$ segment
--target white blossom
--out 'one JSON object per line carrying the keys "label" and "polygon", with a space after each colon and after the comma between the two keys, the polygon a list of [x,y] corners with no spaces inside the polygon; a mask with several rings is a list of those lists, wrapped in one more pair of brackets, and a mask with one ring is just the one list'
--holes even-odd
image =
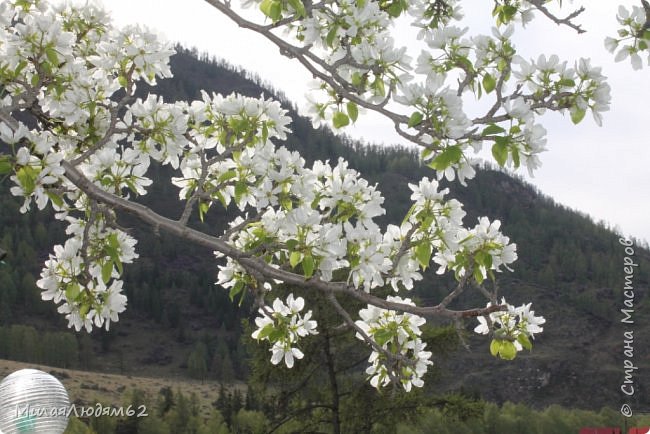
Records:
{"label": "white blossom", "polygon": [[294,298],[293,294],[289,294],[285,302],[277,298],[272,302],[272,307],[266,306],[259,309],[260,316],[255,319],[257,329],[252,333],[252,337],[257,340],[267,340],[272,344],[269,350],[272,354],[271,363],[275,365],[283,360],[288,369],[294,366],[294,359],[302,359],[304,355],[302,351],[296,347],[300,340],[309,335],[318,333],[316,321],[310,319],[313,312],[308,311],[304,316],[300,314],[304,307],[304,299],[300,297]]}

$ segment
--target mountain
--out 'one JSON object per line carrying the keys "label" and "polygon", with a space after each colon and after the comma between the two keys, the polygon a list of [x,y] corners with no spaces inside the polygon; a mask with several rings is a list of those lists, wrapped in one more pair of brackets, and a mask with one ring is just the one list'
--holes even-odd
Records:
{"label": "mountain", "polygon": [[[438,375],[429,388],[437,393],[451,389],[497,402],[514,401],[541,408],[554,403],[579,408],[619,407],[624,402],[641,405],[650,401],[650,302],[646,293],[650,280],[650,255],[645,247],[635,245],[633,260],[641,266],[634,270],[633,324],[623,323],[626,250],[616,232],[556,203],[522,180],[486,165],[466,187],[450,183],[451,195],[462,201],[468,214],[464,221],[471,227],[482,214],[502,221],[504,233],[517,243],[519,256],[514,273],[501,273],[499,282],[501,293],[516,305],[531,300],[536,313],[547,317],[544,333],[537,339],[532,353],[519,355],[514,362],[497,361],[488,352],[488,340],[472,336],[473,322],[465,324],[470,352],[461,347],[448,357],[434,356]],[[241,338],[241,321],[252,316],[249,300],[240,308],[229,301],[227,293],[215,285],[217,268],[211,252],[188,246],[164,234],[156,234],[125,217],[122,222],[136,232],[141,259],[127,269],[125,277],[129,306],[119,323],[112,325],[110,333],[95,330],[91,336],[69,332],[51,304],[40,301],[35,281],[53,244],[64,241],[63,227],[45,214],[18,215],[16,201],[7,193],[9,181],[5,180],[0,197],[0,247],[10,252],[0,271],[0,357],[71,368],[163,377],[182,375],[223,380],[245,380],[251,374],[247,359],[250,354]],[[408,183],[435,174],[419,164],[416,152],[399,147],[383,147],[355,142],[322,129],[316,131],[292,109],[293,133],[284,145],[300,152],[307,161],[345,158],[384,194],[387,214],[379,223],[399,222],[410,205]],[[201,89],[227,94],[234,91],[250,96],[275,95],[287,107],[293,107],[281,94],[260,84],[260,80],[221,62],[198,56],[196,52],[178,47],[178,52],[171,60],[174,78],[161,81],[155,90],[143,85],[138,91],[141,97],[151,90],[169,101],[199,99]],[[177,209],[177,189],[167,182],[156,182],[142,202],[173,216]],[[428,300],[440,300],[454,283],[428,273],[412,295]],[[217,234],[230,218],[228,211],[216,211],[203,223],[193,221],[193,225]],[[625,379],[624,360],[633,362],[634,395],[626,398],[620,388]],[[458,303],[483,304],[482,298],[468,292]],[[151,176],[158,181],[168,178],[167,169],[152,168]],[[633,347],[633,357],[624,353],[624,346]]]}

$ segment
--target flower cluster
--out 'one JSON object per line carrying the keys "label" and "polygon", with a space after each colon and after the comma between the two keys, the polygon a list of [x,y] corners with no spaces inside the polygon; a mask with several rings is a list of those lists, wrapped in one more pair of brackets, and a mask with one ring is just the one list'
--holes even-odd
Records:
{"label": "flower cluster", "polygon": [[[275,150],[268,143],[251,149],[244,171],[240,162],[232,161],[235,172],[248,174],[246,185],[239,190],[248,197],[247,204],[240,197],[239,205],[255,206],[260,215],[259,220],[245,224],[235,224],[243,228],[238,231],[231,231],[230,242],[234,247],[246,251],[256,249],[265,261],[278,267],[287,263],[308,278],[316,275],[325,281],[331,280],[334,271],[349,268],[349,278],[357,288],[361,286],[368,290],[384,284],[382,274],[390,270],[390,262],[382,245],[382,235],[373,218],[386,212],[381,205],[384,198],[341,159],[335,167],[317,160],[311,168],[304,167],[304,160],[295,153],[291,153],[284,148]],[[238,267],[235,261],[228,261],[226,265],[221,267],[220,282],[227,286],[237,285],[231,281],[242,281],[248,277],[234,270]],[[263,171],[248,170],[251,166],[263,168]],[[241,182],[236,175],[232,182]]]}
{"label": "flower cluster", "polygon": [[[532,344],[531,339],[534,335],[543,331],[543,327],[540,326],[547,321],[542,317],[534,315],[534,311],[530,310],[531,305],[530,303],[517,307],[511,306],[503,298],[500,305],[506,310],[492,312],[487,316],[478,317],[479,325],[475,327],[474,332],[481,334],[492,334],[494,337],[491,343],[490,348],[491,354],[507,360],[511,360],[515,358],[517,353],[525,348],[529,350],[532,349]],[[491,307],[493,303],[488,303],[487,308]]]}
{"label": "flower cluster", "polygon": [[[563,112],[568,108],[572,121],[577,124],[583,119],[587,110],[591,111],[595,121],[598,125],[602,125],[602,112],[609,110],[610,94],[610,86],[606,83],[600,67],[592,67],[588,59],[581,58],[575,63],[574,68],[567,68],[567,62],[560,62],[558,56],[552,55],[547,59],[545,55],[540,55],[537,60],[527,61],[520,57],[514,58],[518,68],[512,71],[519,84],[524,85],[533,93],[527,98],[537,103],[531,105],[536,112],[550,108]],[[547,95],[551,95],[550,99]]]}
{"label": "flower cluster", "polygon": [[259,309],[260,316],[256,318],[255,323],[258,329],[253,332],[252,337],[257,340],[267,340],[271,345],[270,351],[272,352],[271,363],[277,365],[283,359],[288,369],[294,366],[294,358],[301,359],[305,356],[302,351],[296,346],[300,339],[311,334],[318,334],[316,321],[310,319],[313,312],[309,311],[305,315],[300,314],[304,307],[304,300],[301,296],[294,299],[293,293],[286,298],[286,304],[277,297],[271,307],[266,306]]}
{"label": "flower cluster", "polygon": [[[411,69],[411,58],[407,55],[405,47],[396,47],[394,39],[388,30],[392,19],[403,12],[398,2],[394,3],[395,7],[384,7],[378,2],[358,2],[345,0],[330,4],[324,4],[322,8],[314,9],[311,15],[302,19],[300,25],[295,26],[295,40],[301,45],[310,47],[316,58],[322,59],[323,66],[335,67],[339,79],[351,85],[360,99],[376,105],[389,100],[391,90],[406,77],[405,72]],[[313,121],[316,125],[324,121],[330,122],[336,129],[341,128],[356,120],[358,113],[357,103],[351,101],[344,105],[338,92],[320,79],[307,97],[306,113],[311,113]]]}
{"label": "flower cluster", "polygon": [[12,195],[25,198],[20,212],[27,212],[33,199],[39,210],[44,209],[50,200],[56,205],[60,205],[60,201],[48,189],[59,183],[64,172],[60,164],[63,155],[51,151],[54,141],[53,137],[49,132],[35,133],[27,131],[24,125],[20,125],[14,134],[6,133],[6,125],[4,133],[0,132],[0,138],[4,140],[9,144],[14,146],[25,141],[31,145],[19,147],[16,153],[15,166],[15,174],[10,177],[15,184],[10,190]]}
{"label": "flower cluster", "polygon": [[134,249],[136,241],[124,232],[110,228],[106,228],[101,220],[90,223],[70,217],[66,217],[70,224],[66,232],[73,236],[63,245],[54,246],[54,254],[49,257],[41,274],[41,279],[37,281],[37,286],[43,290],[42,296],[43,300],[51,300],[57,304],[62,303],[58,308],[59,312],[64,314],[70,325],[78,331],[84,328],[90,333],[92,326],[109,328],[111,321],[118,321],[118,314],[125,310],[127,298],[122,293],[122,282],[119,278],[124,263],[131,263],[137,256]]}
{"label": "flower cluster", "polygon": [[409,188],[413,191],[411,198],[415,202],[409,216],[409,223],[418,228],[411,241],[414,246],[412,251],[413,259],[418,261],[422,267],[426,268],[433,252],[433,261],[439,265],[437,273],[441,274],[448,270],[452,270],[459,281],[470,272],[479,285],[488,277],[494,279],[494,272],[501,272],[501,266],[507,267],[517,259],[516,244],[511,244],[508,237],[500,233],[500,221],[490,222],[487,217],[481,217],[478,224],[471,230],[462,226],[462,220],[465,214],[459,202],[455,200],[444,202],[443,197],[448,193],[448,189],[438,191],[438,181],[423,178],[418,185],[409,184]]}
{"label": "flower cluster", "polygon": [[413,19],[412,24],[415,27],[421,29],[418,35],[418,39],[424,38],[427,34],[428,30],[443,27],[449,24],[453,20],[458,21],[462,19],[463,15],[458,0],[449,0],[442,3],[433,3],[422,0],[411,1],[409,6],[408,13]]}
{"label": "flower cluster", "polygon": [[[107,328],[127,306],[120,278],[124,263],[131,263],[138,255],[134,252],[135,239],[114,227],[112,210],[104,209],[84,195],[68,180],[62,162],[76,160],[77,170],[103,190],[128,199],[129,193],[144,194],[152,181],[145,176],[151,158],[157,156],[142,147],[117,145],[119,140],[143,136],[149,131],[145,116],[138,117],[146,104],[137,102],[130,107],[115,94],[122,88],[130,95],[135,89],[135,82],[140,78],[154,85],[156,77],[170,77],[168,61],[172,51],[153,34],[139,28],[114,29],[106,12],[92,5],[81,8],[65,5],[56,7],[40,1],[3,2],[0,11],[0,79],[3,91],[0,107],[3,114],[38,106],[41,128],[30,129],[19,121],[0,123],[0,139],[11,148],[13,169],[11,194],[25,198],[21,211],[25,212],[34,200],[39,210],[52,203],[58,219],[67,219],[69,239],[62,245],[55,246],[36,284],[43,290],[42,298],[60,304],[58,310],[66,316],[70,327],[90,331],[93,326]],[[126,115],[122,121],[117,117],[125,107]],[[184,119],[172,113],[175,124]]]}
{"label": "flower cluster", "polygon": [[[372,351],[369,359],[370,365],[365,371],[370,377],[370,384],[375,387],[384,387],[397,378],[407,392],[411,390],[412,386],[420,387],[424,384],[422,378],[426,373],[429,365],[433,363],[430,359],[433,353],[425,350],[426,345],[420,338],[422,332],[420,328],[426,322],[424,318],[408,313],[401,313],[368,305],[368,307],[359,311],[361,319],[355,323],[359,331],[356,335],[357,339],[365,340],[368,336],[379,346]],[[395,296],[389,296],[386,301],[410,305],[414,305],[410,299],[405,299]]]}
{"label": "flower cluster", "polygon": [[648,63],[650,66],[650,52],[649,48],[650,32],[647,21],[649,11],[639,6],[632,6],[631,11],[621,5],[616,18],[621,27],[618,32],[618,38],[606,37],[604,43],[607,50],[612,53],[618,50],[615,56],[615,61],[619,62],[624,60],[629,57],[632,66],[634,70],[638,70],[642,68],[643,64],[640,52],[648,51]]}

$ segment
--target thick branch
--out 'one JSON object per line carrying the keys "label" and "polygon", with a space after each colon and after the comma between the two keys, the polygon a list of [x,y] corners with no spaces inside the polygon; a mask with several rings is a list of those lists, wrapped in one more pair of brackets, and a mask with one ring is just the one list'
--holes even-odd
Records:
{"label": "thick branch", "polygon": [[106,204],[115,209],[130,213],[157,229],[162,229],[171,234],[221,253],[234,259],[242,265],[245,269],[253,274],[258,273],[269,279],[277,279],[289,284],[304,288],[313,288],[328,293],[332,292],[351,296],[362,302],[379,307],[428,317],[463,318],[482,316],[504,308],[500,306],[492,306],[488,308],[478,308],[466,310],[449,310],[443,304],[422,307],[389,301],[366,292],[360,291],[344,282],[328,282],[317,279],[306,279],[301,275],[272,267],[261,259],[253,257],[229,245],[221,239],[204,233],[186,226],[177,221],[161,216],[146,206],[132,202],[107,192],[95,185],[68,161],[63,160],[61,164],[66,169],[66,176],[71,182],[92,199]]}

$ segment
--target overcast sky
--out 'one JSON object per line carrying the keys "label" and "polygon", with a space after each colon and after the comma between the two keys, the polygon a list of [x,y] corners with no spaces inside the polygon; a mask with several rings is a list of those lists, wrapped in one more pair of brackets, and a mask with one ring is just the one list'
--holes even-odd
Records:
{"label": "overcast sky", "polygon": [[[650,240],[650,228],[648,224],[650,213],[650,145],[646,131],[650,122],[648,107],[650,99],[650,69],[645,61],[643,71],[633,71],[628,61],[613,63],[613,56],[603,48],[604,36],[615,36],[617,27],[615,17],[618,5],[638,5],[640,1],[620,0],[612,1],[588,2],[586,12],[576,19],[588,32],[581,35],[570,29],[558,26],[539,16],[523,30],[517,29],[514,41],[519,54],[528,59],[543,54],[557,54],[571,65],[578,57],[590,57],[593,64],[602,66],[612,88],[612,109],[604,115],[603,127],[597,127],[589,113],[580,125],[574,126],[569,119],[553,113],[542,117],[541,122],[548,130],[548,152],[541,155],[543,165],[531,179],[525,170],[519,173],[556,201],[590,215],[597,221],[603,220],[616,227],[625,235]],[[140,23],[156,30],[167,39],[215,56],[253,72],[283,92],[293,101],[301,105],[309,76],[298,63],[281,57],[277,48],[252,32],[240,29],[203,0],[111,0],[104,2],[117,24]],[[350,136],[363,138],[367,142],[401,143],[387,120],[366,115],[360,118],[355,127],[346,131]],[[471,34],[488,33],[493,23],[490,13],[490,2],[464,1],[463,4]],[[565,3],[565,11],[578,7],[582,2]]]}

